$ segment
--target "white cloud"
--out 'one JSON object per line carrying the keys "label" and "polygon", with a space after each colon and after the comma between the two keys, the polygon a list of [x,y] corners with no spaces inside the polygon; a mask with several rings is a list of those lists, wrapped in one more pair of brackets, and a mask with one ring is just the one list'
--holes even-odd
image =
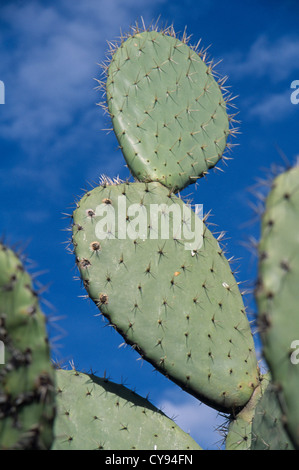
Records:
{"label": "white cloud", "polygon": [[[12,45],[1,51],[6,69],[7,101],[0,132],[3,137],[27,141],[31,139],[45,141],[52,137],[61,129],[72,124],[77,113],[84,114],[88,106],[94,106],[100,96],[93,90],[97,83],[92,79],[100,76],[101,71],[97,64],[104,59],[108,40],[114,40],[120,33],[121,28],[125,24],[127,28],[135,21],[134,8],[137,2],[130,0],[124,3],[119,0],[99,1],[94,0],[74,2],[64,0],[60,2],[53,2],[53,6],[47,6],[31,1],[21,4],[12,4],[1,8],[2,19],[6,22],[14,39]],[[161,0],[147,1],[143,2],[143,9],[146,15]]]}
{"label": "white cloud", "polygon": [[257,38],[246,53],[238,51],[232,52],[224,58],[225,67],[229,74],[239,79],[244,77],[259,78],[266,78],[275,83],[290,77],[295,70],[299,70],[298,58],[299,52],[299,37],[286,36],[273,40],[263,34]]}
{"label": "white cloud", "polygon": [[299,37],[288,35],[272,40],[264,34],[256,38],[248,50],[242,51],[236,50],[231,52],[224,57],[225,70],[235,81],[239,81],[241,86],[247,85],[243,90],[240,100],[241,105],[248,118],[258,119],[264,122],[278,122],[283,120],[292,115],[295,109],[290,100],[291,93],[290,86],[292,81],[299,71],[299,65],[298,61],[299,53]]}
{"label": "white cloud", "polygon": [[[106,20],[105,9],[99,24],[99,28],[95,28],[94,19],[82,21],[81,16],[76,16],[75,12],[67,15],[54,8],[44,8],[39,4],[30,2],[22,7],[11,5],[4,11],[4,16],[16,38],[16,46],[5,51],[10,56],[9,67],[7,82],[8,89],[6,123],[2,124],[0,132],[5,137],[27,141],[32,139],[44,142],[55,135],[60,129],[72,123],[76,112],[84,113],[86,99],[90,90],[94,87],[93,77],[100,72],[95,63],[102,60],[105,45],[105,33],[108,33]],[[96,93],[92,99],[96,101]]]}
{"label": "white cloud", "polygon": [[274,122],[282,120],[287,116],[291,114],[295,109],[290,100],[290,91],[285,91],[281,93],[276,93],[270,94],[259,100],[254,105],[249,108],[249,116],[253,117],[257,117],[264,121],[270,122]]}
{"label": "white cloud", "polygon": [[[113,40],[119,36],[122,28],[126,32],[140,14],[150,19],[153,10],[165,0],[143,0],[142,4],[137,4],[136,0],[95,0],[70,2],[65,0],[45,4],[31,0],[27,2],[11,2],[0,7],[1,21],[5,26],[0,44],[1,61],[5,75],[6,103],[1,109],[0,126],[0,138],[10,141],[19,146],[22,151],[23,160],[19,159],[17,172],[26,173],[27,168],[31,168],[31,177],[36,176],[36,182],[47,185],[49,180],[56,180],[58,185],[62,177],[74,164],[74,155],[92,149],[91,159],[100,147],[100,138],[105,139],[105,134],[99,132],[106,124],[106,119],[96,103],[101,100],[101,94],[95,90],[96,84],[93,78],[100,78],[101,70],[98,64],[104,60],[107,48],[107,40]],[[105,172],[105,163],[108,159],[101,153],[102,172]],[[16,168],[7,179],[12,181],[16,174]]]}

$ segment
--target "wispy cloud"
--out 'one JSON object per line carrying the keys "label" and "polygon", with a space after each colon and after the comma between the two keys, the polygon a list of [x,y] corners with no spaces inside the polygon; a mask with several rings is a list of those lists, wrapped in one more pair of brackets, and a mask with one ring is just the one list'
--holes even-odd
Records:
{"label": "wispy cloud", "polygon": [[[12,5],[3,10],[3,17],[11,29],[11,33],[15,38],[15,47],[7,48],[2,54],[9,56],[9,66],[6,79],[8,91],[6,111],[1,129],[2,137],[17,139],[25,142],[32,141],[44,143],[56,134],[63,126],[70,125],[74,119],[75,113],[82,109],[83,101],[86,97],[85,87],[92,87],[92,74],[96,56],[95,49],[99,44],[99,39],[95,35],[95,31],[75,27],[81,25],[73,14],[71,18],[66,18],[57,10],[53,8],[44,8],[39,4],[30,2],[20,7]],[[101,56],[103,44],[99,50],[99,57]]]}
{"label": "wispy cloud", "polygon": [[290,97],[290,91],[287,90],[280,93],[274,93],[267,95],[263,98],[256,102],[249,110],[249,115],[254,118],[257,117],[264,121],[270,122],[277,122],[282,120],[289,115],[295,111],[295,107],[291,104]]}
{"label": "wispy cloud", "polygon": [[239,79],[250,77],[254,79],[266,78],[272,82],[276,83],[290,77],[293,72],[299,69],[299,64],[298,60],[299,54],[299,36],[285,36],[272,40],[264,34],[255,40],[248,51],[235,51],[229,54],[224,58],[226,70],[228,70],[228,73]]}
{"label": "wispy cloud", "polygon": [[232,51],[224,57],[225,69],[229,76],[233,77],[234,81],[239,83],[243,90],[243,94],[241,100],[241,105],[248,118],[258,119],[262,122],[278,122],[283,120],[292,115],[295,110],[290,101],[290,86],[291,82],[299,71],[299,36],[287,35],[273,39],[264,34],[257,37],[248,50],[238,50]]}
{"label": "wispy cloud", "polygon": [[[2,49],[1,54],[7,69],[6,84],[8,89],[7,104],[0,132],[3,137],[27,141],[31,140],[44,142],[55,136],[58,131],[72,125],[76,119],[80,120],[80,115],[85,114],[91,103],[95,103],[99,97],[92,91],[96,84],[92,79],[101,75],[97,63],[103,60],[108,40],[114,39],[124,24],[130,25],[134,20],[130,13],[130,1],[124,4],[118,0],[100,2],[92,0],[87,3],[75,2],[70,3],[65,0],[61,2],[54,2],[52,6],[45,7],[40,3],[30,1],[20,5],[12,4],[1,9],[2,19],[14,40],[11,46]],[[143,2],[146,10],[149,2]]]}
{"label": "wispy cloud", "polygon": [[[44,185],[55,180],[57,184],[73,168],[75,159],[90,152],[91,157],[97,154],[97,148],[105,147],[100,139],[105,137],[104,133],[99,137],[100,130],[107,125],[102,110],[95,105],[101,99],[101,95],[95,90],[96,84],[93,78],[100,78],[101,70],[98,64],[104,60],[107,48],[107,40],[113,40],[120,36],[121,29],[125,31],[137,20],[136,15],[142,14],[148,22],[157,6],[165,0],[143,0],[141,8],[136,7],[136,0],[129,0],[124,3],[119,0],[90,0],[86,2],[70,2],[66,0],[42,3],[30,0],[23,3],[16,2],[6,3],[0,7],[0,19],[3,33],[0,42],[0,51],[4,74],[3,78],[6,88],[6,105],[1,108],[0,127],[0,138],[19,147],[22,158],[7,181],[11,181],[16,172],[25,173],[29,167],[31,179],[35,174]],[[103,171],[105,171],[105,155],[101,154]]]}

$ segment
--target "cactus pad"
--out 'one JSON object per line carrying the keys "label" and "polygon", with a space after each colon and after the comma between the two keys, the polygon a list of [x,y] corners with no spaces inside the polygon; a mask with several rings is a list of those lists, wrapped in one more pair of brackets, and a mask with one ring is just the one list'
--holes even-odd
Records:
{"label": "cactus pad", "polygon": [[[73,243],[77,264],[87,292],[103,314],[130,345],[160,371],[187,391],[206,403],[218,409],[230,409],[242,406],[248,401],[258,381],[256,360],[253,340],[239,289],[228,262],[216,239],[202,222],[201,247],[192,250],[186,249],[187,243],[181,233],[169,231],[169,238],[162,239],[156,228],[156,222],[151,217],[151,209],[157,205],[162,206],[161,223],[167,216],[167,210],[174,204],[180,211],[178,217],[182,227],[189,221],[182,215],[186,206],[182,200],[171,193],[162,184],[154,183],[141,183],[104,184],[85,194],[73,215]],[[106,206],[107,214],[114,214],[117,222],[121,216],[125,221],[125,231],[106,220],[108,238],[98,239],[99,227],[103,226],[103,206]],[[189,216],[192,227],[196,227],[198,216],[191,210]],[[142,217],[135,217],[138,212],[147,218],[144,225]],[[139,234],[133,231],[139,223]],[[119,206],[119,197],[123,204]]]}
{"label": "cactus pad", "polygon": [[249,402],[231,422],[229,427],[229,431],[226,437],[226,450],[294,450],[293,445],[285,429],[284,424],[283,417],[275,388],[272,384],[270,374],[268,373],[262,377],[260,385],[256,388]]}
{"label": "cactus pad", "polygon": [[263,346],[263,352],[272,374],[273,380],[280,392],[280,398],[288,427],[295,443],[299,448],[299,403],[298,399],[299,379],[299,366],[296,354],[299,344],[299,323],[298,304],[299,266],[299,167],[297,166],[276,177],[267,200],[262,222],[262,232],[259,247],[259,277],[256,295],[259,313],[259,321]]}
{"label": "cactus pad", "polygon": [[169,450],[201,450],[198,444],[187,434],[183,431],[170,419],[149,402],[124,386],[107,380],[107,379],[81,373],[74,370],[57,370],[57,402],[58,410],[55,425],[55,432],[56,438],[52,450],[160,450],[164,449]]}
{"label": "cactus pad", "polygon": [[140,181],[158,181],[174,191],[181,190],[201,177],[220,160],[226,148],[228,137],[232,131],[227,113],[227,103],[222,92],[220,83],[215,80],[212,65],[204,62],[205,55],[188,46],[187,41],[178,39],[171,28],[163,32],[155,31],[137,31],[126,39],[114,52],[107,73],[106,93],[108,109],[111,117],[115,133],[131,173]]}
{"label": "cactus pad", "polygon": [[276,388],[270,380],[263,391],[260,399],[257,403],[252,423],[252,427],[251,450],[294,450],[294,446],[285,427],[285,421],[279,401]]}
{"label": "cactus pad", "polygon": [[0,366],[0,449],[28,449],[49,449],[53,441],[54,397],[54,371],[51,365],[47,337],[45,318],[40,309],[38,295],[34,290],[31,278],[25,270],[20,258],[11,250],[0,243],[0,338],[5,348],[5,363]]}

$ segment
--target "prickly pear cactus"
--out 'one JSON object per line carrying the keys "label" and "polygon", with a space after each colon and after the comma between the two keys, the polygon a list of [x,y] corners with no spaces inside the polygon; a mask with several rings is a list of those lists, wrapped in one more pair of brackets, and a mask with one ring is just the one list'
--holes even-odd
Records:
{"label": "prickly pear cactus", "polygon": [[281,408],[269,372],[261,378],[260,385],[255,389],[251,398],[247,405],[230,422],[225,442],[226,450],[294,450],[294,447],[285,429]]}
{"label": "prickly pear cactus", "polygon": [[251,450],[252,438],[252,423],[255,413],[257,404],[260,399],[265,388],[265,380],[262,380],[260,384],[256,388],[253,393],[249,401],[246,405],[237,415],[230,418],[229,425],[225,441],[225,446],[226,450]]}
{"label": "prickly pear cactus", "polygon": [[262,222],[262,233],[259,248],[259,276],[256,296],[259,313],[259,321],[264,355],[271,371],[273,378],[278,390],[287,427],[297,448],[299,448],[299,403],[298,399],[299,381],[299,366],[296,354],[296,347],[298,350],[299,340],[298,291],[299,279],[299,167],[297,166],[279,175],[274,181],[267,200]]}
{"label": "prickly pear cactus", "polygon": [[[244,405],[249,399],[258,382],[257,365],[252,335],[240,292],[224,254],[217,241],[197,215],[163,185],[155,183],[136,183],[104,184],[85,194],[73,215],[73,243],[77,264],[85,287],[89,295],[110,322],[129,344],[157,369],[194,396],[217,409],[228,411]],[[160,224],[167,221],[170,227],[162,238],[163,231],[158,223],[156,208],[160,206]],[[189,225],[198,237],[194,246],[190,246],[191,230],[185,235],[184,229]]]}
{"label": "prickly pear cactus", "polygon": [[48,449],[52,446],[53,434],[53,421],[55,413],[54,371],[51,365],[44,314],[40,310],[38,296],[33,287],[32,281],[19,257],[11,250],[0,243],[0,341],[4,344],[5,356],[5,363],[0,366],[0,449],[21,449],[25,450],[38,449]]}
{"label": "prickly pear cactus", "polygon": [[112,56],[107,71],[106,93],[108,110],[112,119],[113,128],[131,173],[140,181],[158,181],[174,191],[178,191],[205,175],[222,157],[228,143],[228,137],[236,131],[230,124],[234,120],[227,113],[229,99],[223,88],[223,80],[215,81],[212,63],[206,63],[206,54],[189,46],[185,35],[180,41],[171,27],[163,31],[139,31],[138,26],[119,46],[112,50]]}
{"label": "prickly pear cactus", "polygon": [[201,450],[198,444],[187,434],[183,431],[170,419],[148,401],[122,385],[113,383],[104,378],[99,378],[91,374],[87,375],[73,370],[57,370],[57,394],[58,412],[55,424],[55,433],[56,437],[52,450],[179,450]]}
{"label": "prickly pear cactus", "polygon": [[285,422],[279,401],[276,388],[268,376],[268,382],[262,395],[256,406],[252,424],[251,450],[295,450],[294,446],[285,427]]}

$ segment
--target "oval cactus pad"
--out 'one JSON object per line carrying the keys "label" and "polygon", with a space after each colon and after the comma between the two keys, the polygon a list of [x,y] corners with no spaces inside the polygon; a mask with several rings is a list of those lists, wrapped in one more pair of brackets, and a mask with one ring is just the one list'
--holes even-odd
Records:
{"label": "oval cactus pad", "polygon": [[204,62],[205,54],[199,53],[174,35],[156,31],[145,31],[128,37],[114,53],[107,71],[106,91],[108,108],[116,135],[128,166],[134,177],[141,181],[158,181],[177,192],[205,175],[210,168],[214,167],[222,156],[227,144],[227,138],[231,132],[229,128],[230,120],[227,114],[227,104],[222,92],[220,83],[215,80],[212,67]]}
{"label": "oval cactus pad", "polygon": [[[127,183],[99,186],[84,195],[73,215],[73,242],[77,264],[87,292],[103,314],[128,343],[157,369],[190,393],[217,409],[230,409],[244,405],[249,399],[257,383],[257,367],[252,335],[240,292],[227,260],[216,239],[199,218],[184,202],[159,183]],[[190,243],[192,231],[200,237]],[[158,207],[160,211],[159,219],[154,213]],[[170,229],[163,231],[168,220]],[[190,230],[185,230],[190,221]]]}

